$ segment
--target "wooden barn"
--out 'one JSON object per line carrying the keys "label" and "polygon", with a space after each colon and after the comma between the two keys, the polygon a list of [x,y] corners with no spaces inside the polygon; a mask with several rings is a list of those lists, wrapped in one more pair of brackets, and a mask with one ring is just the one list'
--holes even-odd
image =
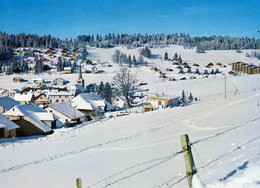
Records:
{"label": "wooden barn", "polygon": [[33,104],[26,104],[24,105],[17,105],[12,108],[8,111],[3,114],[7,118],[12,121],[20,127],[17,131],[17,136],[24,136],[41,135],[45,135],[53,133],[52,129],[48,124],[54,121],[55,121],[54,115],[47,112],[41,108]]}

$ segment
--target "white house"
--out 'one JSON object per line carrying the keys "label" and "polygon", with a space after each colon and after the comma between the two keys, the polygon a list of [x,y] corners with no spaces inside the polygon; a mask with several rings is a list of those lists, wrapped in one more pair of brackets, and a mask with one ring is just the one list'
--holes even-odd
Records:
{"label": "white house", "polygon": [[126,102],[124,98],[120,96],[116,96],[113,102],[114,105],[119,108],[123,108],[126,107]]}
{"label": "white house", "polygon": [[74,97],[74,93],[70,92],[62,91],[50,91],[52,92],[48,92],[47,97],[48,95],[49,103],[55,103],[68,102]]}
{"label": "white house", "polygon": [[42,78],[33,78],[32,80],[34,84],[39,85],[43,85],[44,83],[44,79]]}
{"label": "white house", "polygon": [[56,104],[51,104],[45,109],[49,112],[55,114],[58,118],[59,116],[59,121],[60,121],[64,124],[68,126],[78,124],[83,120],[85,116],[83,113],[76,109],[76,107],[72,105],[74,104],[68,103],[54,103]]}
{"label": "white house", "polygon": [[77,109],[83,111],[88,114],[90,113],[88,112],[96,111],[98,109],[104,111],[105,111],[106,103],[106,101],[96,94],[92,93],[83,93],[81,94],[80,94],[73,99],[72,100],[73,103],[75,104]]}
{"label": "white house", "polygon": [[66,80],[60,77],[57,78],[53,80],[52,85],[58,86],[62,86],[66,84],[68,82]]}
{"label": "white house", "polygon": [[162,94],[164,95],[157,95],[159,94],[152,96],[148,96],[147,99],[148,103],[150,103],[154,109],[161,108],[165,108],[171,106],[177,105],[179,102],[179,96],[172,96],[166,95]]}

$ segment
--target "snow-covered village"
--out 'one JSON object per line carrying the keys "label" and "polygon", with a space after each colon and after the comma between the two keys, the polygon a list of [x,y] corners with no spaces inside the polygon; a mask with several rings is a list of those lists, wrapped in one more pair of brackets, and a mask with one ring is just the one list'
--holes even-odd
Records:
{"label": "snow-covered village", "polygon": [[[29,4],[29,0],[22,4],[15,1],[0,2],[0,9],[4,16],[11,16],[0,24],[0,187],[6,188],[55,187],[97,188],[101,187],[182,188],[253,188],[260,187],[260,135],[260,34],[257,25],[254,32],[241,29],[241,34],[234,34],[227,26],[223,32],[203,33],[208,29],[195,26],[186,27],[180,23],[180,31],[169,26],[171,33],[162,21],[154,31],[152,26],[144,24],[145,32],[126,27],[120,20],[129,20],[130,10],[137,10],[145,2],[135,0],[126,2],[119,6],[119,0],[75,1],[78,5],[72,6],[72,2],[44,1],[45,5],[40,0],[38,5]],[[146,12],[163,8],[164,14],[154,15],[154,19],[167,20],[177,15],[165,13],[178,5],[179,14],[193,22],[193,15],[202,14],[207,17],[209,10],[216,11],[213,6],[228,6],[222,1],[214,1],[211,6],[205,1],[195,5],[177,4],[181,2],[152,0],[150,5],[139,14],[143,16],[139,24],[146,23]],[[235,5],[233,1],[228,2],[229,6],[235,6],[253,20],[259,20],[259,15],[252,15],[251,11],[260,7],[259,1],[253,0],[251,5]],[[30,14],[33,19],[24,22],[28,29],[19,24],[15,28],[9,24],[17,23],[16,17],[11,14],[18,9],[21,14],[20,21],[28,18],[22,13],[30,8],[34,8]],[[67,28],[71,18],[81,20],[80,14],[92,16],[97,24],[87,19],[79,23],[93,23],[93,27],[77,30],[81,25],[73,20]],[[101,23],[97,17],[105,19],[102,10],[108,7],[119,12],[110,13],[106,19],[119,20],[115,25],[107,26],[106,20]],[[93,7],[102,6],[95,14],[92,9],[87,13],[83,11],[88,6]],[[30,24],[35,24],[43,31],[38,31],[36,27],[29,28]],[[53,13],[58,6],[63,14]],[[65,8],[75,12],[71,15],[66,14]],[[65,29],[54,29],[52,24],[56,24]],[[43,27],[46,20],[50,24],[50,28]],[[229,14],[225,12],[227,18],[241,13]],[[13,3],[17,4],[17,9],[12,8]],[[38,15],[38,11],[44,11],[43,15]],[[43,17],[43,23],[38,22]],[[132,20],[138,19],[133,15]]]}

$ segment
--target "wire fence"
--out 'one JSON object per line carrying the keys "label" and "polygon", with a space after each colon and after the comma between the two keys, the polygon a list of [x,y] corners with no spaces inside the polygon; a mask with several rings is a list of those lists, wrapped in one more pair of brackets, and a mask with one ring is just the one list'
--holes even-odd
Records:
{"label": "wire fence", "polygon": [[[103,178],[88,186],[88,188],[90,188],[109,180],[114,177],[122,174],[127,172],[128,171],[141,166],[145,164],[154,162],[158,162],[147,167],[145,167],[141,169],[137,169],[136,171],[118,178],[113,181],[109,183],[107,183],[103,186],[101,187],[108,187],[112,185],[120,182],[127,179],[158,166],[171,160],[182,153],[184,152],[182,151],[178,151],[171,155],[166,156],[139,163],[123,170],[115,173],[107,177]],[[194,141],[195,142],[190,143],[191,146],[194,150],[194,145],[199,144],[197,143],[205,142],[211,139],[216,138],[220,136],[228,133],[244,126],[249,126],[250,124],[251,123],[260,119],[260,117],[259,117],[252,120],[242,124],[240,124],[224,131],[220,132],[202,139]],[[252,142],[257,140],[260,139],[260,136],[254,137],[256,138],[251,139],[239,146],[229,152],[225,154],[223,154],[216,158],[210,161],[205,164],[203,164],[203,162],[200,158],[202,164],[201,166],[197,168],[197,172],[201,170],[215,162],[220,159],[225,157],[230,154],[238,150],[242,149],[243,146],[247,145]],[[157,188],[169,188],[174,186],[180,183],[188,177],[187,175],[179,175],[171,178],[159,185],[155,186]],[[181,173],[184,174],[186,173]]]}

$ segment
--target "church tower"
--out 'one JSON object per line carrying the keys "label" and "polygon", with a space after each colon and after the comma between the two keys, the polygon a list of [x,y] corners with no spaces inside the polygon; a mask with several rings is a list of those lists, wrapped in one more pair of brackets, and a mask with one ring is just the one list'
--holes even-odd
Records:
{"label": "church tower", "polygon": [[84,89],[85,87],[85,85],[84,80],[82,76],[81,64],[79,68],[79,73],[78,78],[76,82],[78,83],[76,84],[80,84]]}

